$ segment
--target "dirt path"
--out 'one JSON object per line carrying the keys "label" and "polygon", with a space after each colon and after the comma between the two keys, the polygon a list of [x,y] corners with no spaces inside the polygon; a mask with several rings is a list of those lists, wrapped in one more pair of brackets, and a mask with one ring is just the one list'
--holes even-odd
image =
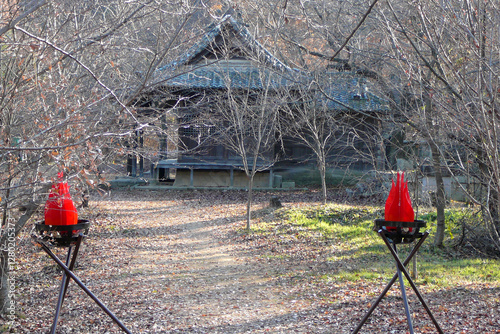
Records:
{"label": "dirt path", "polygon": [[182,329],[192,331],[238,332],[242,331],[264,329],[266,319],[280,315],[283,301],[280,297],[280,292],[270,276],[260,267],[248,262],[245,258],[239,257],[234,245],[220,244],[214,234],[214,225],[200,221],[192,224],[180,233],[174,247],[180,254],[179,259],[182,264],[182,271],[177,274],[172,274],[166,284],[176,291],[178,297],[173,308],[176,316],[170,325],[172,329]]}
{"label": "dirt path", "polygon": [[[249,257],[235,244],[224,241],[224,237],[230,230],[243,225],[245,193],[212,193],[123,191],[91,203],[90,210],[79,214],[93,217],[91,231],[82,248],[76,273],[92,292],[134,333],[230,333],[291,332],[290,326],[297,326],[297,315],[292,313],[289,298],[281,285],[275,269],[256,258]],[[31,245],[28,234],[22,239],[19,249],[20,266],[16,274],[20,296],[17,304],[22,314],[16,333],[47,333],[51,325],[60,281],[61,273],[45,254]],[[76,286],[72,284],[65,299],[58,326],[58,333],[120,333],[120,329]],[[268,205],[268,197],[257,198],[256,210]],[[288,316],[296,321],[287,321]],[[64,256],[64,249],[59,255]]]}
{"label": "dirt path", "polygon": [[[143,265],[145,260],[149,261],[149,271],[163,271],[162,278],[151,281],[151,286],[161,285],[166,291],[162,303],[169,310],[164,314],[158,314],[154,317],[155,331],[231,333],[287,330],[288,325],[283,324],[283,317],[287,316],[286,308],[287,298],[278,282],[268,267],[248,258],[238,249],[238,245],[222,242],[220,236],[235,224],[242,223],[237,217],[244,217],[243,205],[239,203],[232,203],[211,202],[208,198],[207,202],[181,200],[172,211],[186,213],[176,217],[171,215],[168,220],[164,220],[164,215],[149,216],[149,224],[160,226],[167,223],[175,237],[162,239],[157,247],[167,251],[169,255],[165,256],[155,250],[149,251],[131,261],[130,266]],[[159,227],[158,231],[164,231],[164,227]]]}

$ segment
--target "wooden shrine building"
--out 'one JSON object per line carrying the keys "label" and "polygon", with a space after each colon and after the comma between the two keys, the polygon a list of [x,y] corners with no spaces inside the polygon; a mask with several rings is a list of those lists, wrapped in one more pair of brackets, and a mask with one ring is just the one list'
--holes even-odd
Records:
{"label": "wooden shrine building", "polygon": [[[247,179],[242,170],[244,163],[242,156],[226,143],[214,139],[216,134],[228,127],[227,121],[221,122],[213,121],[215,113],[222,113],[221,108],[240,108],[236,103],[260,105],[262,97],[288,108],[299,100],[304,101],[303,97],[292,102],[293,98],[304,92],[304,87],[312,87],[310,81],[320,82],[320,88],[306,91],[308,103],[326,108],[331,112],[349,113],[354,112],[351,123],[344,126],[338,142],[346,144],[331,151],[329,159],[339,167],[347,166],[363,169],[373,168],[373,163],[362,156],[373,151],[379,143],[367,143],[366,138],[357,142],[359,134],[377,130],[380,125],[377,114],[389,112],[388,104],[372,92],[373,84],[365,77],[348,72],[330,72],[319,81],[314,74],[289,67],[272,54],[253,37],[245,26],[231,15],[226,15],[220,21],[209,26],[204,36],[177,60],[157,69],[153,77],[151,87],[133,106],[143,115],[159,121],[158,127],[163,132],[154,140],[159,153],[151,162],[154,179],[159,182],[169,183],[179,187],[246,187]],[[276,187],[274,170],[314,162],[313,152],[295,138],[276,134],[276,140],[266,148],[257,163],[260,171],[256,177],[256,187]],[[232,104],[220,102],[234,95],[242,98],[235,98]],[[348,131],[360,126],[365,127],[362,132]],[[356,122],[357,117],[363,118],[363,122]]]}

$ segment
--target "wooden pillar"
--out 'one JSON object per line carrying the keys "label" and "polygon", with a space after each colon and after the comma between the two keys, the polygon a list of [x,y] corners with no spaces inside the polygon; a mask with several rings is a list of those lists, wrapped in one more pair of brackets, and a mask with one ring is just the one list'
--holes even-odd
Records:
{"label": "wooden pillar", "polygon": [[137,158],[135,154],[131,154],[131,169],[130,176],[135,177],[137,176]]}
{"label": "wooden pillar", "polygon": [[168,159],[168,142],[167,144],[168,139],[167,130],[168,132],[168,127],[166,113],[164,113],[161,118],[161,131],[159,135],[159,148],[160,152],[159,156],[160,160],[167,159]]}
{"label": "wooden pillar", "polygon": [[231,166],[230,171],[230,186],[231,188],[234,187],[234,167]]}
{"label": "wooden pillar", "polygon": [[[144,159],[142,153],[139,157],[139,176],[142,177],[144,176]],[[137,131],[137,137],[139,145],[140,150],[141,152],[144,145],[143,131]]]}

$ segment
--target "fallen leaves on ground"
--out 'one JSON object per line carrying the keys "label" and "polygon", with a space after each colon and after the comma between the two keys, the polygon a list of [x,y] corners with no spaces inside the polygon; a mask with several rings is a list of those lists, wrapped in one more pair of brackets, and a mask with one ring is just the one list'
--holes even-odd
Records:
{"label": "fallen leaves on ground", "polygon": [[[377,280],[335,281],[327,274],[350,269],[344,262],[328,260],[337,252],[335,242],[311,233],[302,233],[302,227],[282,223],[267,206],[272,193],[260,192],[256,193],[254,222],[272,221],[274,233],[244,233],[246,192],[238,191],[114,191],[109,197],[93,199],[90,209],[80,212],[80,217],[92,220],[90,232],[81,249],[75,273],[82,281],[132,333],[351,333],[391,278],[381,278]],[[13,329],[14,333],[48,333],[52,324],[62,273],[44,252],[32,244],[27,230],[18,242],[17,267],[13,274],[16,284],[16,309],[19,315]],[[420,289],[444,333],[500,333],[500,284],[468,284],[448,289]],[[118,333],[123,332],[75,283],[71,282],[60,314],[57,333]],[[395,285],[367,321],[359,333],[408,333],[408,327],[399,291]],[[435,327],[411,289],[407,290],[416,333],[436,333]],[[296,192],[279,194],[285,207],[319,204],[319,192]],[[66,249],[55,249],[62,259],[65,255]]]}

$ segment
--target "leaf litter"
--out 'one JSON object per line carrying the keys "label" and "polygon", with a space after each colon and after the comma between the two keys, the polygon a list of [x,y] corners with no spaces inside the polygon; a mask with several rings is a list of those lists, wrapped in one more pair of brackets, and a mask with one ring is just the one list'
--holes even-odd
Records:
{"label": "leaf litter", "polygon": [[[254,222],[274,221],[273,233],[244,233],[246,193],[238,191],[166,191],[123,190],[112,192],[108,197],[92,199],[90,208],[80,211],[80,217],[91,220],[90,232],[80,250],[75,273],[92,292],[134,333],[351,333],[391,277],[375,280],[339,281],[324,278],[330,273],[350,269],[347,264],[328,260],[336,251],[335,243],[313,233],[301,234],[303,227],[282,223],[267,206],[273,193],[257,192],[254,201]],[[16,283],[15,300],[18,317],[11,331],[17,333],[48,333],[52,324],[62,272],[45,253],[31,243],[28,228],[18,241],[16,258],[17,266],[13,274]],[[444,289],[419,288],[438,322],[445,333],[500,333],[500,282],[465,285]],[[71,282],[60,314],[57,333],[122,333],[121,329],[75,284]],[[408,329],[399,290],[395,284],[361,329],[360,333],[407,333]],[[407,289],[416,333],[436,333],[436,329],[411,289]],[[320,195],[317,191],[280,193],[284,206],[288,208],[320,204]],[[62,259],[66,249],[56,249]]]}

